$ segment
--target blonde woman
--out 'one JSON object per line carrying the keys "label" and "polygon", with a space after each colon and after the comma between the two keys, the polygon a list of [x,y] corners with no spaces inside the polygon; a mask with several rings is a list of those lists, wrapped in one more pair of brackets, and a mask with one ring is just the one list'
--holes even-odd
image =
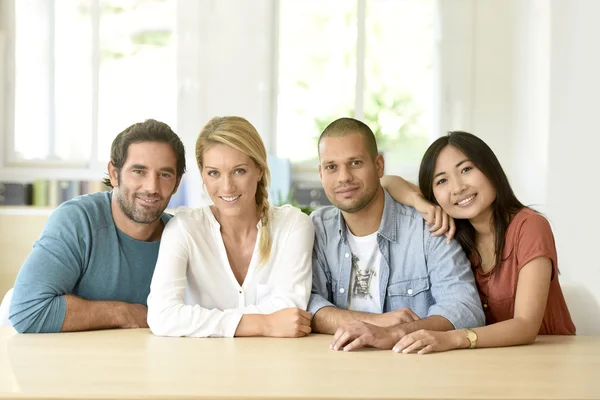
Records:
{"label": "blonde woman", "polygon": [[265,147],[256,129],[245,119],[238,117],[216,117],[209,121],[201,131],[196,144],[196,159],[207,191],[214,205],[178,212],[165,228],[148,299],[148,324],[154,334],[162,336],[219,337],[249,336],[300,337],[310,333],[311,314],[305,311],[311,290],[312,249],[314,238],[314,229],[309,217],[293,206],[274,207],[269,204],[267,190],[270,178]]}

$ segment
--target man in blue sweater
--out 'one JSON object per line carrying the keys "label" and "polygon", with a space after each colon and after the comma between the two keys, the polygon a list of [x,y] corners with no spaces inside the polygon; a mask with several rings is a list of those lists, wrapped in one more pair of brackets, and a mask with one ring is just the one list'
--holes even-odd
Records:
{"label": "man in blue sweater", "polygon": [[136,328],[147,327],[146,317],[147,311],[146,302],[158,252],[162,232],[171,215],[164,213],[171,197],[176,191],[186,167],[184,145],[168,125],[154,119],[129,126],[114,139],[111,149],[111,160],[108,164],[108,177],[104,182],[112,191],[80,196],[64,203],[53,212],[18,275],[15,283],[9,318],[15,329],[21,333],[58,332],[116,328]]}

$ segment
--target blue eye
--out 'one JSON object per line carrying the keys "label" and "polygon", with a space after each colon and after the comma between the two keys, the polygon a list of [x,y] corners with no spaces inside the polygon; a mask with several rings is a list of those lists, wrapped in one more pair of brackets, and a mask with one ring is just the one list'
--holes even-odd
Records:
{"label": "blue eye", "polygon": [[218,175],[218,171],[212,170],[211,170],[206,174],[211,177],[216,177]]}
{"label": "blue eye", "polygon": [[239,168],[235,170],[234,173],[235,174],[243,174],[247,171],[243,170],[245,169]]}

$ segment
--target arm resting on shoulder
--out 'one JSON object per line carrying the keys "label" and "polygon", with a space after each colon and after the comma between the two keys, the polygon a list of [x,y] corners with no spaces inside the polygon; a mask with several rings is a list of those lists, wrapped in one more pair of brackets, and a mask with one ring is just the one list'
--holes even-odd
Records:
{"label": "arm resting on shoulder", "polygon": [[418,187],[399,176],[391,175],[385,175],[380,180],[382,185],[395,200],[407,206],[416,207],[419,202],[423,197]]}

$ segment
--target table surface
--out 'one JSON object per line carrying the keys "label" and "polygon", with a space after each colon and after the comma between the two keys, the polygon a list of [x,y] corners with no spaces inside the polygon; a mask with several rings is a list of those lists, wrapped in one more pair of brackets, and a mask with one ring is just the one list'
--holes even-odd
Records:
{"label": "table surface", "polygon": [[371,349],[347,353],[328,350],[331,335],[313,335],[298,339],[251,338],[222,339],[172,338],[155,337],[146,329],[50,334],[17,334],[10,328],[0,328],[0,398],[79,398],[112,399],[166,398],[277,399],[282,398],[347,399],[600,399],[600,336],[561,337],[557,336],[539,337],[533,345],[509,348],[462,350],[427,355],[403,354]]}

